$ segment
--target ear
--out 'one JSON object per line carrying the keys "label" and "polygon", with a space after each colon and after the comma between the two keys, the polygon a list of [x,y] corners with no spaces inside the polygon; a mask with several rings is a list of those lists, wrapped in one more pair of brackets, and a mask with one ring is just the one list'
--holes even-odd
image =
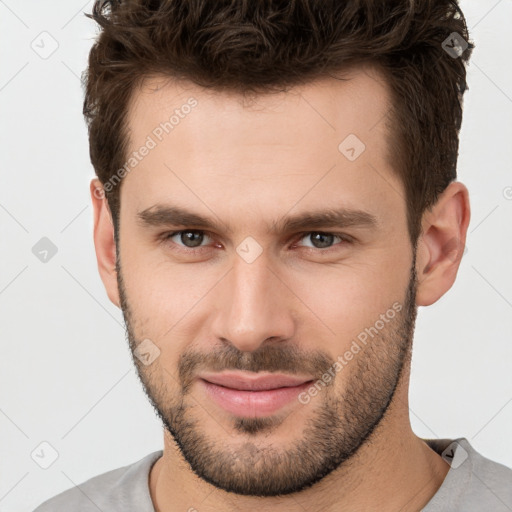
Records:
{"label": "ear", "polygon": [[119,293],[117,281],[116,262],[116,249],[114,235],[114,229],[111,212],[109,208],[103,187],[99,180],[96,178],[90,182],[90,189],[94,215],[94,242],[99,272],[109,298],[116,306],[120,307]]}
{"label": "ear", "polygon": [[418,284],[415,303],[419,306],[427,306],[433,304],[449,290],[454,283],[464,250],[466,239],[466,234],[470,218],[470,209],[468,189],[461,182],[452,182],[441,195],[435,205],[424,213],[422,220],[422,233],[418,240],[416,270],[418,277]]}

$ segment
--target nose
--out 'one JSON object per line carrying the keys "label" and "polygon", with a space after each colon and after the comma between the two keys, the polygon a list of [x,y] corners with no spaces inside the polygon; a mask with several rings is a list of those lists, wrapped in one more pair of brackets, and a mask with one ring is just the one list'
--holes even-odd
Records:
{"label": "nose", "polygon": [[219,287],[217,316],[213,324],[214,336],[218,339],[227,340],[241,351],[256,351],[267,339],[288,339],[294,336],[295,324],[293,310],[293,294],[283,282],[275,270],[269,267],[268,259],[263,254],[250,264],[236,256],[233,268],[224,281],[223,286]]}

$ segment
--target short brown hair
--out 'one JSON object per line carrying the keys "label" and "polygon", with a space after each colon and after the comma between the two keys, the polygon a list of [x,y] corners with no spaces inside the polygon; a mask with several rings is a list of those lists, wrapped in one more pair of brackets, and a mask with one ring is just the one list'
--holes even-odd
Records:
{"label": "short brown hair", "polygon": [[[420,233],[422,214],[435,203],[440,193],[455,179],[462,112],[462,99],[466,88],[466,65],[474,46],[469,40],[465,19],[456,0],[117,0],[96,0],[91,17],[101,26],[101,31],[90,52],[88,67],[83,76],[85,95],[83,110],[88,126],[91,161],[100,180],[104,185],[125,163],[128,142],[127,109],[134,90],[149,75],[161,75],[188,80],[202,87],[246,94],[285,91],[290,87],[328,76],[358,64],[376,65],[386,79],[391,92],[393,105],[389,118],[389,151],[395,171],[405,186],[410,240],[414,245]],[[106,194],[117,234],[121,186],[116,186]],[[455,55],[446,50],[446,42],[456,32],[463,50]]]}

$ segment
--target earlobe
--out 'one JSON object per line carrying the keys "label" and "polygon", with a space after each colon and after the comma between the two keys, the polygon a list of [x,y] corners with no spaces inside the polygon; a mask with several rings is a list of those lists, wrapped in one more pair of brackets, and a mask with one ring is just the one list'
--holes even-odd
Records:
{"label": "earlobe", "polygon": [[418,279],[416,302],[417,306],[427,306],[433,304],[449,290],[454,283],[464,250],[467,230],[470,218],[470,210],[468,190],[461,182],[452,182],[445,190],[436,203],[429,211],[425,212],[422,222],[422,233],[418,241],[416,268]]}
{"label": "earlobe", "polygon": [[100,181],[96,178],[90,182],[90,189],[94,215],[94,241],[99,273],[106,290],[109,298],[116,306],[120,307],[119,293],[117,280],[116,263],[116,248],[114,236],[114,228],[111,213]]}

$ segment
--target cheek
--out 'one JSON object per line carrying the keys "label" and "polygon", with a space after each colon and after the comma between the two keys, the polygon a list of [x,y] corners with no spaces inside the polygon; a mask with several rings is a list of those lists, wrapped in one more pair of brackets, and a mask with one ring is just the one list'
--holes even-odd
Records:
{"label": "cheek", "polygon": [[315,271],[288,274],[287,280],[294,292],[304,302],[299,306],[305,316],[311,319],[307,323],[316,333],[321,328],[327,339],[332,339],[339,354],[359,333],[372,326],[384,315],[388,313],[395,314],[396,303],[403,304],[409,279],[410,262],[405,255],[393,254],[387,255],[377,250],[373,257],[363,262],[349,263],[344,265],[319,267]]}
{"label": "cheek", "polygon": [[[406,250],[388,245],[364,249],[343,261],[335,263],[307,263],[291,266],[275,267],[287,286],[278,284],[267,293],[278,293],[283,314],[296,313],[304,330],[316,340],[319,336],[339,346],[332,350],[342,351],[346,345],[364,329],[371,326],[397,302],[403,303],[408,282],[410,261]],[[221,262],[177,263],[166,258],[161,250],[145,251],[127,247],[122,257],[122,268],[128,300],[132,310],[137,335],[155,339],[167,350],[172,346],[172,352],[183,351],[191,341],[197,338],[198,331],[202,326],[207,330],[210,323],[222,308],[229,306],[231,293],[222,279],[230,267]]]}
{"label": "cheek", "polygon": [[161,253],[140,251],[122,255],[122,272],[127,299],[132,313],[132,326],[137,337],[147,337],[154,340],[166,350],[171,346],[175,350],[183,349],[191,341],[200,322],[196,321],[198,313],[204,309],[208,293],[223,274],[211,268],[195,266],[191,264],[177,264],[163,259]]}

